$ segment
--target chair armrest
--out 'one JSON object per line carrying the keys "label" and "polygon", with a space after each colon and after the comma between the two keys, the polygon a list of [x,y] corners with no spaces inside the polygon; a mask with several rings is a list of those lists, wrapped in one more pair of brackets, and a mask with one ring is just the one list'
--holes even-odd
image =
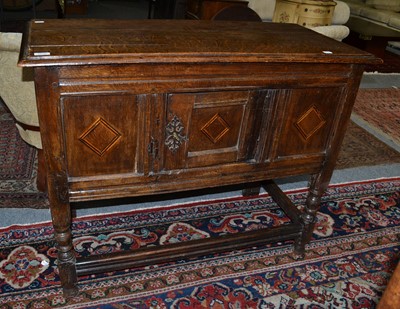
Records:
{"label": "chair armrest", "polygon": [[334,1],[338,4],[335,7],[334,13],[332,19],[332,25],[342,25],[346,24],[349,19],[350,15],[350,8],[345,2],[339,1]]}
{"label": "chair armrest", "polygon": [[0,32],[0,50],[7,51],[19,52],[22,38],[22,33],[18,33],[4,32],[5,33]]}

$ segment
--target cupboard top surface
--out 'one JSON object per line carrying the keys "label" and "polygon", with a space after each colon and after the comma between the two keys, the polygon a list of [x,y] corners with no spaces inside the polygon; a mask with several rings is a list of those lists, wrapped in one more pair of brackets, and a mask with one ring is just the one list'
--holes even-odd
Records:
{"label": "cupboard top surface", "polygon": [[23,40],[19,66],[41,66],[64,65],[144,63],[239,62],[296,62],[329,63],[359,63],[364,64],[377,62],[379,59],[367,53],[336,41],[298,25],[256,22],[179,20],[127,20],[54,19],[50,20],[34,20],[29,23],[27,32]]}

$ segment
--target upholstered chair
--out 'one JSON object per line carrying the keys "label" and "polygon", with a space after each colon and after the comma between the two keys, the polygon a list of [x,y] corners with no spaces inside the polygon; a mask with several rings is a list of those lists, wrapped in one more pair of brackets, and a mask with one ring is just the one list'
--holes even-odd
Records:
{"label": "upholstered chair", "polygon": [[[350,16],[350,11],[349,6],[345,3],[341,1],[335,1],[336,3],[332,19],[332,24],[327,26],[320,26],[309,28],[326,36],[330,37],[336,40],[341,41],[349,35],[350,30],[345,24],[348,20]],[[276,0],[248,0],[249,2],[248,6],[254,10],[261,18],[265,22],[271,22],[273,19],[276,4]]]}
{"label": "upholstered chair", "polygon": [[39,164],[37,180],[37,185],[39,190],[44,191],[46,187],[46,175],[43,158],[42,146],[39,127],[38,114],[36,105],[35,92],[33,78],[33,70],[17,67],[22,37],[22,33],[0,33],[0,96],[12,114],[15,119],[16,126],[22,139],[30,145],[38,149],[38,156]]}

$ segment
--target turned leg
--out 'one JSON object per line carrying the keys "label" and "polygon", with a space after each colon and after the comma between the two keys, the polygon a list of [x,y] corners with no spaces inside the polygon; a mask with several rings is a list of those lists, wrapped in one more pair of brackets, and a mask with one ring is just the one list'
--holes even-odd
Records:
{"label": "turned leg", "polygon": [[309,193],[306,202],[304,211],[301,216],[301,220],[302,228],[301,235],[295,241],[295,247],[294,249],[295,253],[303,256],[305,251],[305,246],[311,239],[315,224],[316,220],[316,214],[320,207],[321,199],[322,195],[326,189],[326,185],[322,184],[318,175],[312,175],[310,180],[309,189]]}
{"label": "turned leg", "polygon": [[65,177],[55,176],[50,176],[48,179],[48,189],[51,213],[58,253],[58,259],[57,257],[59,274],[63,291],[65,297],[72,297],[78,294],[76,267],[76,261],[75,254],[72,242],[71,225],[71,211],[68,196],[67,183]]}

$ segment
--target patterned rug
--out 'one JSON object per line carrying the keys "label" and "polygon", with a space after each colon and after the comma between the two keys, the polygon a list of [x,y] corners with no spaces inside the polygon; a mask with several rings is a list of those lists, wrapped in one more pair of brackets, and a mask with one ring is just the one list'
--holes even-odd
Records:
{"label": "patterned rug", "polygon": [[362,128],[353,122],[350,123],[346,133],[337,162],[336,168],[340,169],[364,166],[369,166],[394,163],[400,163],[400,153],[389,147]]}
{"label": "patterned rug", "polygon": [[364,89],[358,93],[355,105],[353,109],[353,113],[367,123],[372,129],[385,137],[400,147],[400,89],[396,89]]}
{"label": "patterned rug", "polygon": [[[79,283],[81,293],[78,297],[67,300],[63,298],[55,263],[55,251],[50,222],[25,226],[13,226],[0,230],[0,308],[228,308],[375,308],[400,256],[400,177],[372,181],[331,186],[324,197],[312,241],[306,248],[305,258],[301,259],[293,255],[291,241],[191,259],[117,272],[81,277]],[[250,198],[234,198],[166,207],[161,209],[138,210],[116,215],[103,215],[74,219],[73,226],[77,255],[83,256],[153,245],[162,245],[246,230],[252,230],[284,224],[289,220],[285,215],[267,195]],[[299,207],[305,202],[306,194],[305,190],[295,190],[288,195]]]}
{"label": "patterned rug", "polygon": [[38,191],[36,186],[37,164],[37,150],[26,143],[22,140],[18,132],[13,118],[6,108],[3,102],[0,101],[0,208],[8,207],[11,208],[46,208],[48,204],[47,199],[47,195]]}

